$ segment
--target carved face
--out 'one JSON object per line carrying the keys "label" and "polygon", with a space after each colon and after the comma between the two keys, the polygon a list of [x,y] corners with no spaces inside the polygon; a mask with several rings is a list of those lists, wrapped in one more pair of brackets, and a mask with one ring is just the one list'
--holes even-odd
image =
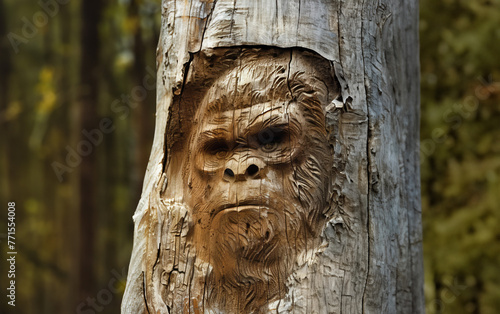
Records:
{"label": "carved face", "polygon": [[208,90],[196,114],[193,129],[190,137],[188,156],[184,178],[188,203],[192,211],[194,226],[192,238],[199,256],[212,265],[214,278],[223,285],[234,287],[261,282],[275,290],[271,295],[275,295],[295,264],[298,256],[304,254],[311,242],[322,230],[328,205],[331,160],[326,133],[322,103],[325,85],[319,84],[313,85],[311,81],[319,82],[302,72],[297,73],[291,81],[287,59],[267,66],[258,59],[246,62],[244,66],[229,71],[218,79]]}

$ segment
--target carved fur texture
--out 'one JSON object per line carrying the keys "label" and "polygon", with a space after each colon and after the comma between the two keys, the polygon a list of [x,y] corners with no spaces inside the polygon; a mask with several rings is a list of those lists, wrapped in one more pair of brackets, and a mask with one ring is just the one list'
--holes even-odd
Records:
{"label": "carved fur texture", "polygon": [[[199,272],[192,271],[191,284],[196,284],[197,276],[206,279],[199,305],[205,310],[227,313],[254,313],[267,312],[269,304],[284,297],[287,292],[287,278],[305,263],[300,258],[320,245],[319,235],[332,215],[331,194],[333,153],[328,143],[324,109],[339,93],[330,62],[309,51],[272,48],[242,48],[210,51],[194,56],[185,89],[176,99],[178,118],[169,125],[170,157],[170,176],[183,188],[175,188],[183,194],[177,201],[186,204],[189,224],[183,245],[192,248],[190,261]],[[163,285],[162,295],[171,300],[172,282]],[[211,73],[205,73],[207,63],[215,64]]]}

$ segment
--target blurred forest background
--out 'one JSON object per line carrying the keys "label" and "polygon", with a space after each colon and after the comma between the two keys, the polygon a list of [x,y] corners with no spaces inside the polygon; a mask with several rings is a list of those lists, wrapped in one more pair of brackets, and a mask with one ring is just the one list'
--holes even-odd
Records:
{"label": "blurred forest background", "polygon": [[[7,201],[16,201],[17,289],[16,313],[118,313],[125,282],[132,244],[133,225],[131,217],[137,204],[153,138],[155,103],[155,53],[160,27],[160,0],[58,0],[26,1],[0,0],[0,193],[2,212],[0,219],[0,262],[1,292],[7,289],[6,239]],[[422,110],[421,150],[426,309],[428,313],[500,313],[500,0],[422,0],[420,21]],[[3,295],[0,302],[0,313],[14,313]]]}

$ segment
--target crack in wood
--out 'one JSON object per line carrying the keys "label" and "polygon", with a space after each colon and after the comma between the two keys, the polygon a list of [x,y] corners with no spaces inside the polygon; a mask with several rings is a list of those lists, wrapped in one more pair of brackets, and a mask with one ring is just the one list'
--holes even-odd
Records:
{"label": "crack in wood", "polygon": [[[419,310],[423,297],[401,281],[419,282],[412,254],[419,256],[418,232],[407,235],[412,224],[408,210],[403,220],[406,201],[400,198],[406,193],[418,200],[411,188],[396,184],[395,176],[406,175],[410,162],[393,167],[390,153],[401,159],[402,149],[396,148],[412,131],[390,138],[388,131],[396,130],[395,122],[415,118],[405,112],[405,91],[398,92],[398,83],[414,86],[417,81],[394,68],[403,65],[409,50],[386,49],[388,33],[411,46],[407,27],[399,33],[390,33],[403,21],[396,7],[341,0],[333,4],[325,0],[274,2],[240,0],[192,1],[164,0],[163,23],[159,54],[160,74],[158,93],[157,133],[143,195],[144,203],[137,209],[133,259],[123,306],[124,312],[260,312],[332,312],[349,314],[401,309],[408,305]],[[276,143],[258,143],[259,132],[251,131],[249,116],[264,110],[287,113],[267,114],[263,124],[289,132],[283,143],[301,153],[290,150],[279,157],[266,159],[273,151],[258,156],[254,153]],[[232,202],[222,193],[212,202],[212,196],[225,169],[232,170],[234,180],[225,184],[236,186],[253,176],[262,181],[255,190],[250,186],[232,189],[237,195]],[[325,82],[323,67],[340,91],[338,95],[317,96]],[[261,204],[243,196],[249,191],[258,196],[267,195],[270,186],[289,196],[271,195]],[[311,137],[309,129],[318,122],[325,130],[318,145]],[[267,270],[260,278],[258,264],[271,265],[288,265],[283,272]],[[329,207],[319,214],[310,209],[295,212],[311,203],[323,203]],[[308,163],[322,166],[308,179],[303,179],[303,168]],[[299,107],[307,98],[321,103],[320,111]],[[290,100],[278,96],[282,91],[268,76],[276,76]],[[317,147],[324,147],[325,157],[307,158]],[[275,203],[292,201],[296,203],[281,210],[274,209]],[[328,185],[318,187],[314,177],[329,177]],[[206,142],[201,135],[212,124],[216,127]],[[202,206],[211,202],[224,204],[219,210]],[[312,195],[320,190],[325,200],[317,201]],[[286,73],[271,72],[277,65],[287,69]],[[396,249],[405,239],[408,247],[400,252]],[[396,295],[383,300],[378,297],[394,291]],[[302,62],[312,55],[317,59],[311,64]],[[264,282],[256,289],[248,289],[256,282]],[[286,36],[276,33],[281,28],[288,31]],[[303,86],[295,84],[307,77]],[[222,163],[214,156],[225,156]],[[382,116],[396,114],[397,118]]]}

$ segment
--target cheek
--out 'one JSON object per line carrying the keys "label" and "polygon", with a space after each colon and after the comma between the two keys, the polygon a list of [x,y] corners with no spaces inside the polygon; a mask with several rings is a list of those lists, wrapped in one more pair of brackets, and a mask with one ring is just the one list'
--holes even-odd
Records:
{"label": "cheek", "polygon": [[278,167],[273,167],[273,169],[268,172],[266,180],[273,195],[270,197],[278,197],[282,198],[286,203],[291,201],[295,203],[298,201],[298,194],[297,173],[296,168],[298,167],[293,167],[291,163],[283,164]]}
{"label": "cheek", "polygon": [[217,184],[215,181],[217,173],[215,172],[208,172],[200,170],[196,165],[190,165],[189,170],[187,178],[188,178],[187,182],[184,182],[185,188],[190,196],[191,199],[195,198],[194,199],[198,202],[205,200],[209,197],[213,190],[213,187]]}
{"label": "cheek", "polygon": [[308,216],[310,211],[318,210],[325,205],[325,201],[328,195],[328,188],[330,179],[328,169],[320,163],[328,158],[319,159],[312,154],[307,156],[303,156],[301,162],[295,162],[291,168],[286,171],[282,171],[276,174],[276,182],[280,182],[275,186],[279,187],[279,193],[289,201],[293,202],[295,205],[294,211],[304,215],[304,217]]}

